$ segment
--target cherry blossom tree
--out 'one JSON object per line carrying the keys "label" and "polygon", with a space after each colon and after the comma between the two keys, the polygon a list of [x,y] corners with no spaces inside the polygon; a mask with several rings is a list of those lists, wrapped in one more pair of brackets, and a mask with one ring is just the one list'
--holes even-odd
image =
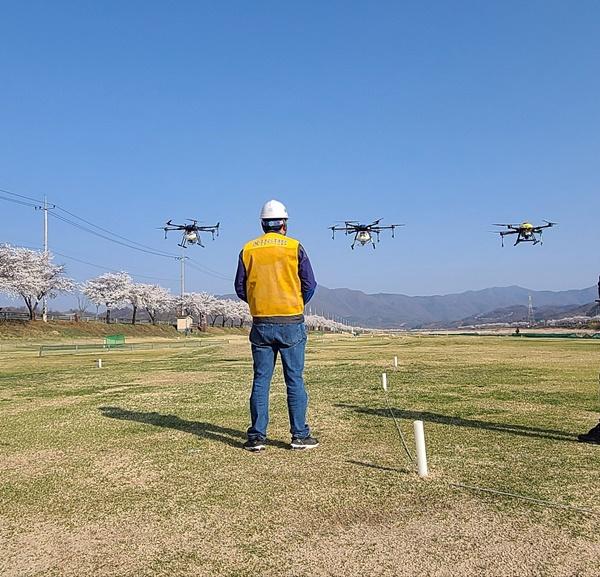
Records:
{"label": "cherry blossom tree", "polygon": [[212,325],[214,326],[216,322],[217,318],[221,317],[222,326],[225,327],[226,322],[230,318],[233,311],[231,305],[234,302],[229,299],[223,299],[215,298],[216,302],[214,304],[212,312],[213,317],[213,321]]}
{"label": "cherry blossom tree", "polygon": [[125,291],[125,302],[132,306],[132,324],[135,325],[137,317],[137,312],[139,308],[144,306],[144,290],[141,284],[137,284],[130,280],[130,282]]}
{"label": "cherry blossom tree", "polygon": [[234,321],[239,322],[239,328],[243,327],[245,323],[251,324],[252,320],[252,317],[250,313],[249,307],[247,303],[241,300],[236,301],[231,301],[230,310],[230,317],[232,321],[232,326]]}
{"label": "cherry blossom tree", "polygon": [[218,303],[218,299],[214,296],[205,292],[198,293],[185,293],[183,300],[183,310],[194,317],[198,317],[200,326],[203,325],[209,315],[213,315]]}
{"label": "cherry blossom tree", "polygon": [[334,332],[348,332],[353,333],[359,330],[361,331],[365,330],[358,327],[349,326],[334,320],[328,319],[320,315],[316,315],[306,315],[305,322],[307,327],[312,330],[318,330]]}
{"label": "cherry blossom tree", "polygon": [[110,324],[110,309],[118,305],[128,301],[129,292],[132,284],[132,278],[125,272],[120,272],[116,273],[106,273],[87,281],[83,286],[83,292],[94,304],[106,306],[106,322]]}
{"label": "cherry blossom tree", "polygon": [[65,266],[52,264],[52,255],[39,251],[7,245],[0,245],[0,291],[16,298],[22,297],[28,309],[30,319],[35,321],[37,308],[43,298],[55,298],[60,292],[71,292],[76,288],[73,280],[65,276]]}
{"label": "cherry blossom tree", "polygon": [[78,285],[77,290],[76,299],[77,305],[75,309],[77,314],[78,318],[82,318],[85,314],[90,303],[88,298],[81,290],[81,285]]}
{"label": "cherry blossom tree", "polygon": [[135,285],[139,301],[139,305],[145,309],[149,316],[153,325],[156,324],[157,314],[171,310],[176,305],[176,300],[169,290],[158,285],[146,284]]}

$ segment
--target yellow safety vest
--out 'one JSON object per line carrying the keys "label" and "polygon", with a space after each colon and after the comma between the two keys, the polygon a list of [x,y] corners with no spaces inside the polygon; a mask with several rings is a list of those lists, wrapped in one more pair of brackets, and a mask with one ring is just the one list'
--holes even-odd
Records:
{"label": "yellow safety vest", "polygon": [[278,233],[269,232],[245,244],[242,253],[242,258],[246,273],[246,290],[250,311],[253,317],[291,316],[303,314],[304,306],[298,269],[299,265],[298,255],[299,251],[299,241]]}

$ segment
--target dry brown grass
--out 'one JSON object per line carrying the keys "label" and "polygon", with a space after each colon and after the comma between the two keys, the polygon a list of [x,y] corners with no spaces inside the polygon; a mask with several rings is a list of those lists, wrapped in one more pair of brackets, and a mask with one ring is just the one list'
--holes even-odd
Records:
{"label": "dry brown grass", "polygon": [[[104,370],[96,370],[88,357],[25,359],[16,355],[0,357],[0,574],[4,577],[154,576],[430,576],[598,577],[600,517],[451,488],[450,482],[474,483],[579,507],[598,510],[600,447],[577,444],[574,435],[594,424],[597,343],[523,342],[499,338],[365,338],[332,337],[311,339],[306,373],[311,395],[310,421],[323,445],[308,454],[287,450],[288,428],[280,369],[276,374],[272,394],[271,445],[263,455],[242,452],[252,362],[245,337],[224,337],[217,349],[125,352],[113,355]],[[410,441],[410,420],[419,417],[425,421],[431,470],[430,479],[420,481],[401,452],[379,388],[380,371],[388,369],[392,403]],[[390,372],[392,356],[399,355],[399,372]]]}

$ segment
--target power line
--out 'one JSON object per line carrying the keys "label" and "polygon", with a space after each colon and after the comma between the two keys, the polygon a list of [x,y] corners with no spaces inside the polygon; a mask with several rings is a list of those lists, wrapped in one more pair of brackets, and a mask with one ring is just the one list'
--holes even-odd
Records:
{"label": "power line", "polygon": [[[51,205],[55,208],[57,208],[63,212],[107,234],[126,242],[119,242],[113,238],[99,233],[69,219],[54,213],[53,216],[73,226],[111,242],[114,242],[128,248],[167,258],[177,258],[176,256],[161,250],[144,245],[120,235],[93,223],[57,205]],[[0,192],[2,192],[31,202],[26,202],[22,200],[0,196],[0,199],[34,208],[40,208],[45,202],[4,189],[0,188]]]}
{"label": "power line", "polygon": [[0,188],[0,192],[24,199],[35,203],[38,205],[42,205],[43,201],[30,197],[13,192],[9,190]]}
{"label": "power line", "polygon": [[[74,227],[108,241],[130,249],[152,255],[179,260],[181,257],[137,242],[100,226],[58,205],[53,205],[53,207],[81,222],[76,222],[55,212],[50,214],[54,217]],[[190,262],[189,265],[194,269],[206,275],[222,280],[231,281],[232,279],[225,274],[200,264],[188,257],[184,257]],[[0,188],[0,191],[32,202],[30,203],[0,196],[0,199],[3,199],[30,207],[39,208],[44,202]],[[107,270],[115,270],[102,267],[98,267]],[[91,263],[84,263],[94,266],[98,266]],[[86,226],[80,223],[84,223],[90,227]],[[72,258],[65,255],[65,258]]]}
{"label": "power line", "polygon": [[[122,240],[134,245],[150,250],[156,250],[146,245],[142,244],[122,236],[109,230],[104,228],[89,221],[67,210],[60,206],[56,205],[56,208],[65,213],[95,228]],[[160,252],[164,252],[159,250]]]}
{"label": "power line", "polygon": [[13,198],[3,197],[5,196],[0,196],[0,199],[8,201],[17,204],[34,208],[37,208],[38,205],[28,202],[21,201]]}
{"label": "power line", "polygon": [[211,269],[200,264],[188,257],[188,264],[194,269],[198,271],[218,279],[229,281],[232,281],[233,279],[226,275],[217,271]]}
{"label": "power line", "polygon": [[190,257],[187,257],[187,259],[193,262],[198,267],[209,273],[211,273],[225,277],[228,280],[232,280],[227,274],[210,268],[196,261]]}
{"label": "power line", "polygon": [[188,262],[188,266],[204,274],[211,276],[220,280],[224,280],[226,281],[233,282],[233,279],[217,271],[213,271],[213,270],[200,264],[193,260],[189,257],[187,257]]}
{"label": "power line", "polygon": [[[181,257],[169,254],[163,251],[158,251],[152,248],[112,232],[89,221],[80,217],[69,211],[57,205],[56,208],[91,226],[125,241],[129,244],[138,246],[130,246],[130,248],[137,250],[142,250],[154,254],[162,253],[166,257],[180,259]],[[200,264],[190,258],[192,257],[185,257],[188,261],[195,262],[196,266],[191,263],[192,268],[210,276],[223,280],[231,281],[231,278],[220,272]],[[80,225],[55,214],[53,214],[62,220],[89,232],[105,238],[105,237]],[[113,240],[112,242],[118,242]]]}
{"label": "power line", "polygon": [[180,258],[175,255],[152,249],[143,248],[126,243],[91,229],[55,213],[51,213],[52,217],[58,219],[79,229],[109,241],[127,248],[148,254],[165,258],[170,258],[175,259]]}
{"label": "power line", "polygon": [[[121,270],[112,268],[91,262],[53,250],[49,253],[77,262],[109,272],[124,272]],[[164,278],[141,274],[129,271],[125,271],[132,276],[136,278],[143,278],[151,280],[174,282],[178,279],[170,278]],[[31,246],[20,244],[17,247],[39,251],[43,250],[40,246]]]}
{"label": "power line", "polygon": [[[55,254],[74,261],[101,269],[110,272],[122,272],[119,270],[115,269],[87,261],[68,255],[55,251],[50,251]],[[178,279],[156,277],[147,275],[139,274],[132,272],[128,272],[134,277],[139,278],[143,278],[151,280],[160,281],[174,282]]]}

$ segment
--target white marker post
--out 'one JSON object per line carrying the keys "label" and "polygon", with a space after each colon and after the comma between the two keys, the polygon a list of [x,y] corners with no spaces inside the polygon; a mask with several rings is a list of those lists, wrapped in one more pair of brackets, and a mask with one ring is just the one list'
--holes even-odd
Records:
{"label": "white marker post", "polygon": [[387,384],[387,375],[386,373],[382,373],[382,383],[383,389],[386,393],[388,391]]}
{"label": "white marker post", "polygon": [[427,477],[428,472],[426,452],[424,432],[423,421],[418,420],[414,422],[414,429],[416,448],[416,452],[418,469],[418,473],[421,478]]}
{"label": "white marker post", "polygon": [[398,357],[396,356],[394,356],[394,368],[397,368],[398,366]]}
{"label": "white marker post", "polygon": [[96,364],[97,368],[102,368],[102,360],[100,357],[98,360],[97,358]]}

